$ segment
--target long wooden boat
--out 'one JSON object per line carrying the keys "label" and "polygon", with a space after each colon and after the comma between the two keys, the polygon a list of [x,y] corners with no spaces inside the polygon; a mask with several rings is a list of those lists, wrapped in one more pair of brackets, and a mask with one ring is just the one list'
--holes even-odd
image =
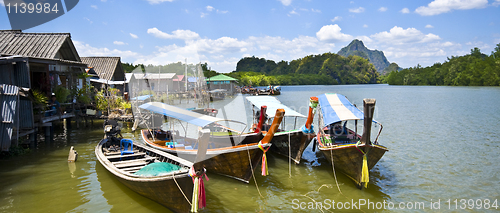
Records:
{"label": "long wooden boat", "polygon": [[[375,104],[375,99],[364,99],[364,113],[358,109],[343,95],[331,93],[327,93],[319,96],[318,97],[321,116],[319,116],[320,130],[316,138],[315,142],[318,148],[332,165],[352,179],[360,190],[367,187],[369,180],[369,170],[371,170],[388,150],[388,149],[377,142],[378,138],[382,129],[382,125],[374,142],[370,141],[371,127],[372,122],[378,123],[373,119],[373,115]],[[357,120],[364,120],[364,128],[362,137],[357,132]],[[348,121],[355,121],[355,131],[346,127]]]}
{"label": "long wooden boat", "polygon": [[[312,128],[312,124],[314,116],[314,112],[318,102],[316,97],[311,97],[309,105],[309,111],[306,122],[301,128],[292,130],[278,129],[271,141],[271,151],[291,159],[293,161],[297,164],[299,164],[303,153],[305,149],[310,143],[311,139],[316,136]],[[284,119],[289,118],[294,118],[296,123],[297,118],[305,118],[307,117],[294,110],[282,104],[277,98],[270,96],[253,96],[245,98],[250,102],[254,108],[260,109],[259,113],[253,112],[254,116],[254,125],[251,130],[256,133],[263,131],[267,131],[268,127],[265,123],[266,118],[272,118],[275,116],[271,113],[278,108],[283,108],[287,112]]]}
{"label": "long wooden boat", "polygon": [[[141,131],[144,142],[151,147],[170,153],[193,162],[197,162],[209,171],[223,175],[248,183],[252,176],[253,171],[261,161],[264,153],[263,149],[267,151],[267,147],[271,146],[270,142],[284,115],[284,109],[276,110],[275,128],[270,129],[269,133],[263,138],[262,134],[247,135],[223,134],[219,136],[215,135],[210,136],[208,145],[206,155],[203,159],[197,159],[198,142],[196,139],[192,139],[174,134],[170,131],[165,131],[157,129],[145,129]],[[213,126],[218,122],[226,120],[196,113],[162,103],[156,102],[152,102],[139,106],[141,108],[170,117],[178,119],[200,127]]]}
{"label": "long wooden boat", "polygon": [[[133,143],[133,154],[131,153],[122,155],[119,149],[116,149],[118,140],[113,137],[108,137],[101,140],[95,148],[95,155],[103,167],[116,177],[119,181],[132,190],[162,205],[175,212],[190,212],[191,206],[188,201],[192,201],[193,187],[193,182],[188,173],[193,163],[159,150],[153,149],[137,143]],[[163,162],[178,166],[178,169],[155,176],[141,176],[136,173],[146,166],[159,162]]]}

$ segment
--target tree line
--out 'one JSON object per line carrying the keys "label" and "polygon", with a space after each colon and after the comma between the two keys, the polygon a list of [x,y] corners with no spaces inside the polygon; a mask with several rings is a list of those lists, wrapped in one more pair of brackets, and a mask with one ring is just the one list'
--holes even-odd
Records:
{"label": "tree line", "polygon": [[417,66],[405,69],[392,71],[385,78],[386,82],[391,85],[434,85],[457,86],[500,86],[500,42],[490,55],[483,54],[478,47],[471,50],[471,53],[463,56],[447,58],[447,60],[443,63],[436,63],[432,66],[426,67]]}
{"label": "tree line", "polygon": [[373,65],[368,60],[358,56],[351,56],[345,57],[332,53],[325,53],[318,55],[311,55],[288,62],[283,60],[277,63],[272,60],[268,60],[264,58],[259,58],[254,56],[241,59],[237,64],[236,70],[228,75],[238,79],[245,85],[262,86],[271,84],[278,85],[314,85],[359,84],[380,83],[379,75]]}

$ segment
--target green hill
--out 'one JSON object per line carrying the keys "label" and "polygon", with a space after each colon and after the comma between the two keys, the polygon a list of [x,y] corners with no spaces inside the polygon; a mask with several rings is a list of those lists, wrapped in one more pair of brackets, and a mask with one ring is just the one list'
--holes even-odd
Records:
{"label": "green hill", "polygon": [[378,72],[382,73],[384,69],[390,65],[389,61],[387,59],[382,51],[374,50],[370,50],[364,45],[362,41],[355,39],[347,46],[341,49],[337,54],[346,57],[353,55],[362,57],[369,60],[375,67]]}
{"label": "green hill", "polygon": [[329,85],[338,84],[360,84],[379,83],[379,74],[373,65],[367,59],[357,56],[352,56],[344,57],[334,53],[325,53],[318,55],[310,55],[299,59],[293,60],[289,62],[285,61],[276,62],[272,60],[267,60],[263,58],[254,57],[246,57],[240,60],[237,64],[236,70],[229,75],[235,78],[238,78],[240,82],[246,85],[252,85],[256,86],[270,84],[290,85],[313,84],[325,84]]}

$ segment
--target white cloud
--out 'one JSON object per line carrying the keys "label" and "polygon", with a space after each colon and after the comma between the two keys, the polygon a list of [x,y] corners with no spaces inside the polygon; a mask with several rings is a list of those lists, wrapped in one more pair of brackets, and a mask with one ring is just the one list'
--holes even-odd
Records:
{"label": "white cloud", "polygon": [[289,6],[291,4],[292,0],[277,0],[279,1],[285,6]]}
{"label": "white cloud", "polygon": [[344,41],[348,41],[352,39],[351,35],[344,34],[340,32],[341,28],[336,24],[334,25],[327,25],[322,27],[316,34],[317,38],[321,41],[327,41],[335,43],[335,42]]}
{"label": "white cloud", "polygon": [[186,46],[191,46],[195,47],[198,51],[202,52],[213,53],[225,53],[244,52],[246,47],[250,46],[247,42],[243,41],[239,41],[239,40],[235,38],[226,37],[222,37],[215,40],[209,39],[200,39],[196,40],[186,41]]}
{"label": "white cloud", "polygon": [[496,7],[500,5],[500,0],[496,0],[496,1],[491,4]]}
{"label": "white cloud", "polygon": [[128,45],[128,44],[121,41],[114,41],[113,44],[118,45]]}
{"label": "white cloud", "polygon": [[90,18],[84,17],[85,21],[86,20],[91,24],[94,22],[89,19]]}
{"label": "white cloud", "polygon": [[86,57],[89,56],[119,56],[123,58],[126,58],[131,59],[136,57],[140,57],[141,55],[135,52],[129,51],[123,51],[115,49],[111,50],[107,48],[99,48],[93,47],[88,44],[79,41],[73,40],[73,42],[80,56]]}
{"label": "white cloud", "polygon": [[145,0],[147,1],[151,4],[158,4],[164,2],[172,2],[175,0]]}
{"label": "white cloud", "polygon": [[1,6],[5,6],[4,2],[2,1],[4,0],[0,0],[0,4]]}
{"label": "white cloud", "polygon": [[426,6],[421,6],[416,9],[415,12],[423,16],[431,16],[449,12],[453,10],[463,10],[474,9],[485,8],[488,4],[488,0],[435,0]]}
{"label": "white cloud", "polygon": [[435,27],[429,24],[428,24],[424,27],[427,28],[433,28]]}
{"label": "white cloud", "polygon": [[97,5],[91,5],[90,7],[95,8],[93,9],[98,9]]}
{"label": "white cloud", "polygon": [[365,45],[368,44],[372,43],[373,41],[370,37],[366,36],[357,36],[356,39],[363,41],[363,42]]}
{"label": "white cloud", "polygon": [[407,8],[403,8],[403,9],[399,11],[404,14],[410,13],[410,10]]}
{"label": "white cloud", "polygon": [[[321,10],[317,9],[313,9],[312,7],[311,12],[317,13],[321,13]],[[499,1],[500,1],[500,0],[499,0]]]}
{"label": "white cloud", "polygon": [[342,20],[342,18],[343,17],[337,16],[332,19],[330,20],[333,22]]}
{"label": "white cloud", "polygon": [[299,13],[297,13],[295,9],[291,11],[288,13],[288,16],[295,15],[299,15]]}
{"label": "white cloud", "polygon": [[196,33],[192,31],[188,30],[178,30],[172,31],[172,34],[169,34],[161,31],[155,27],[156,28],[151,28],[147,30],[147,33],[159,38],[168,39],[176,39],[191,40],[199,38],[199,35]]}
{"label": "white cloud", "polygon": [[363,28],[368,28],[368,26],[369,25],[365,24],[364,23]]}
{"label": "white cloud", "polygon": [[358,7],[360,8],[349,9],[349,12],[356,13],[363,13],[365,10],[366,9],[362,7]]}
{"label": "white cloud", "polygon": [[132,38],[136,39],[139,37],[135,34],[131,33],[129,33]]}
{"label": "white cloud", "polygon": [[388,10],[388,8],[386,7],[381,7],[378,9],[380,12],[384,12]]}
{"label": "white cloud", "polygon": [[217,9],[212,6],[208,5],[207,7],[206,5],[206,11],[209,11],[206,13],[202,12],[201,14],[201,18],[206,17],[204,16],[210,15],[208,14],[214,11],[219,14],[225,14],[229,12],[226,10],[221,10]]}
{"label": "white cloud", "polygon": [[410,28],[404,29],[400,27],[394,26],[389,32],[385,31],[369,36],[372,38],[378,41],[378,42],[394,44],[395,45],[399,45],[411,43],[421,43],[435,41],[442,39],[440,37],[434,34],[430,33],[426,35],[420,31],[414,28]]}

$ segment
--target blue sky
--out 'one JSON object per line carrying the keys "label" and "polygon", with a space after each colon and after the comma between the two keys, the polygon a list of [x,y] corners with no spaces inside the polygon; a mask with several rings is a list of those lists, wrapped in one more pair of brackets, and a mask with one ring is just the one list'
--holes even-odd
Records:
{"label": "blue sky", "polygon": [[[188,63],[207,62],[210,67],[219,72],[230,72],[235,70],[237,62],[242,58],[248,56],[263,57],[277,62],[283,60],[288,61],[312,54],[335,53],[355,39],[361,39],[369,49],[375,49],[383,51],[390,62],[398,63],[401,67],[426,66],[445,61],[447,57],[469,54],[472,48],[477,47],[484,53],[489,54],[500,41],[500,0],[437,0],[405,1],[395,0],[375,1],[291,0],[239,1],[151,0],[86,0],[79,2],[77,6],[66,14],[52,21],[24,31],[28,32],[70,32],[80,56],[121,56],[123,62],[151,64],[166,64],[187,59]],[[0,11],[0,29],[11,29],[5,9]]]}

